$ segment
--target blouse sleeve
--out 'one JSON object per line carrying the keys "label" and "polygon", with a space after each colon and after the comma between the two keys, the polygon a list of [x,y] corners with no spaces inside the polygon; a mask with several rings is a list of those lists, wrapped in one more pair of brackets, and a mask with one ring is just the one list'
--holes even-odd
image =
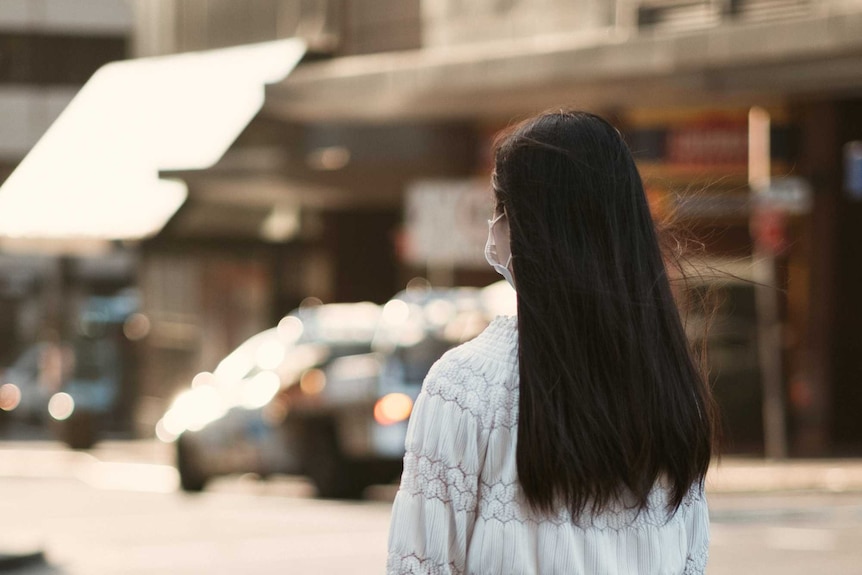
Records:
{"label": "blouse sleeve", "polygon": [[395,498],[389,536],[387,568],[387,575],[416,574],[450,575],[464,573],[468,546],[476,517],[478,486],[486,443],[479,420],[468,408],[463,398],[470,393],[463,383],[466,374],[445,363],[445,358],[433,367],[415,404],[408,427],[403,472],[399,490]]}
{"label": "blouse sleeve", "polygon": [[686,519],[686,527],[688,546],[684,575],[703,575],[706,570],[706,564],[708,559],[709,539],[709,519],[707,502],[705,494],[701,485],[694,488],[692,498]]}

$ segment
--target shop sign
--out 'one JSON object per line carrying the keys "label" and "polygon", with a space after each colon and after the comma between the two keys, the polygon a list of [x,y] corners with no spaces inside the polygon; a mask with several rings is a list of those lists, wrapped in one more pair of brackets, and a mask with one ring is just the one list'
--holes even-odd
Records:
{"label": "shop sign", "polygon": [[787,251],[789,245],[788,236],[788,221],[789,217],[809,212],[811,208],[812,196],[811,187],[805,179],[796,177],[786,177],[772,180],[769,185],[754,191],[755,197],[755,207],[753,211],[750,225],[751,233],[757,247],[761,250],[773,255],[779,255]]}
{"label": "shop sign", "polygon": [[780,211],[787,214],[803,214],[809,212],[811,208],[812,198],[811,186],[805,179],[797,177],[773,178],[769,185],[755,192],[758,206],[771,210]]}
{"label": "shop sign", "polygon": [[750,211],[751,200],[748,194],[744,194],[720,192],[702,192],[688,195],[682,194],[675,199],[672,213],[679,218],[739,218],[744,220],[748,215]]}
{"label": "shop sign", "polygon": [[715,120],[672,128],[667,135],[667,162],[676,165],[703,166],[718,165],[724,166],[733,165],[746,165],[748,160],[748,137],[746,123],[740,122]]}
{"label": "shop sign", "polygon": [[787,214],[779,209],[759,208],[753,212],[750,226],[751,234],[757,247],[761,250],[773,255],[779,255],[785,252],[788,246],[787,229]]}
{"label": "shop sign", "polygon": [[487,221],[491,215],[493,204],[491,192],[487,180],[437,180],[416,182],[408,188],[406,196],[406,243],[404,253],[405,260],[414,265],[434,265],[477,267],[486,266],[483,251],[488,231]]}

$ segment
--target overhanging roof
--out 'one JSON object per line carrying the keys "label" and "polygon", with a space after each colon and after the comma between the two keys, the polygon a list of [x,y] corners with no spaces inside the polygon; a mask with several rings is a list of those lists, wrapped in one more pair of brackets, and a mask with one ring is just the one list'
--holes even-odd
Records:
{"label": "overhanging roof", "polygon": [[562,104],[598,108],[711,102],[744,103],[754,98],[765,104],[790,94],[809,94],[827,91],[862,91],[862,6],[849,4],[843,9],[815,10],[806,18],[753,23],[726,23],[711,29],[685,33],[638,33],[621,29],[602,29],[583,34],[542,37],[496,43],[350,57],[304,65],[284,81],[267,89],[267,110],[294,120],[340,120],[381,121],[411,118],[500,118]]}
{"label": "overhanging roof", "polygon": [[286,40],[215,50],[117,62],[106,65],[96,72],[0,189],[0,237],[16,240],[55,240],[88,242],[105,239],[138,239],[157,233],[182,203],[187,195],[183,182],[159,179],[159,171],[202,169],[215,163],[260,109],[264,100],[264,85],[283,80],[305,53],[305,44],[299,40]]}

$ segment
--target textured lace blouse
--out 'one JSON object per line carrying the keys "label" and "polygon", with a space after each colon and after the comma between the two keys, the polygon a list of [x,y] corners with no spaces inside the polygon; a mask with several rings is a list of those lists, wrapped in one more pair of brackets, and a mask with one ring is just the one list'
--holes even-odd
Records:
{"label": "textured lace blouse", "polygon": [[709,525],[706,500],[700,486],[693,486],[677,513],[669,517],[664,507],[669,493],[660,483],[653,488],[648,509],[636,514],[624,501],[602,515],[584,515],[574,524],[565,508],[554,516],[536,516],[527,505],[516,478],[516,445],[518,412],[517,318],[501,316],[494,320],[479,337],[446,353],[430,370],[414,408],[408,428],[403,476],[394,505],[389,537],[387,574],[474,574],[478,575],[551,574],[582,575],[703,574],[708,557]]}

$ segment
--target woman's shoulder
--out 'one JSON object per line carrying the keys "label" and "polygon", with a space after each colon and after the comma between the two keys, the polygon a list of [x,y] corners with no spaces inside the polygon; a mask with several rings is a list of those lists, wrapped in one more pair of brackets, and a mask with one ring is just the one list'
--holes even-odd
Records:
{"label": "woman's shoulder", "polygon": [[457,375],[454,379],[461,380],[471,380],[480,379],[509,386],[513,383],[517,385],[518,356],[517,317],[500,315],[496,317],[478,336],[446,352],[432,367],[431,373]]}
{"label": "woman's shoulder", "polygon": [[425,380],[423,391],[426,395],[439,397],[445,400],[457,403],[459,407],[477,417],[487,426],[498,424],[511,425],[516,415],[518,380],[517,345],[517,322],[515,317],[497,316],[481,334],[474,339],[448,351],[432,366]]}
{"label": "woman's shoulder", "polygon": [[495,363],[499,363],[511,368],[517,368],[518,348],[518,327],[517,316],[498,315],[479,336],[456,348],[467,354],[478,356]]}

